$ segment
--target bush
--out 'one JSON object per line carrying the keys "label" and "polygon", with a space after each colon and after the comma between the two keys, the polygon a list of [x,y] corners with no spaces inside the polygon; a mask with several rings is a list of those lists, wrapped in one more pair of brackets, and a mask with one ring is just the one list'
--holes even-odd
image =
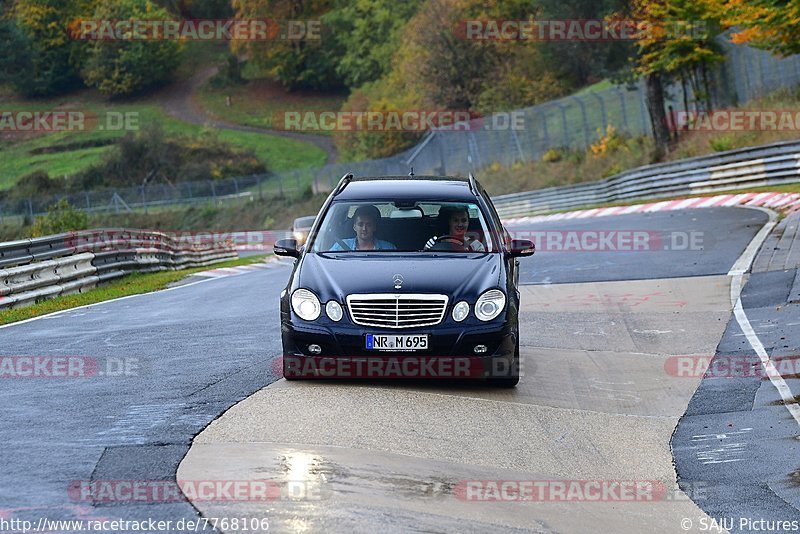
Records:
{"label": "bush", "polygon": [[221,179],[227,177],[266,173],[266,168],[252,151],[234,147],[220,140],[212,130],[206,130],[198,137],[167,135],[157,123],[149,125],[136,135],[128,134],[121,139],[116,147],[108,153],[102,162],[89,168],[70,178],[68,186],[73,191],[106,187],[125,187],[157,182],[173,184],[178,182]]}
{"label": "bush", "polygon": [[626,139],[624,135],[619,134],[615,128],[609,124],[604,135],[601,129],[598,129],[598,133],[601,137],[597,141],[590,146],[591,153],[596,157],[603,158],[620,150],[627,149]]}
{"label": "bush", "polygon": [[709,139],[709,145],[712,150],[716,152],[722,152],[726,151],[731,150],[735,148],[736,140],[733,135],[723,135]]}
{"label": "bush", "polygon": [[36,219],[31,232],[33,237],[37,237],[67,232],[87,229],[89,222],[88,215],[84,212],[76,209],[69,204],[66,199],[62,199],[56,204],[49,207],[46,215]]}
{"label": "bush", "polygon": [[562,156],[561,152],[557,149],[550,149],[544,153],[542,157],[542,161],[549,163],[554,163],[562,160]]}

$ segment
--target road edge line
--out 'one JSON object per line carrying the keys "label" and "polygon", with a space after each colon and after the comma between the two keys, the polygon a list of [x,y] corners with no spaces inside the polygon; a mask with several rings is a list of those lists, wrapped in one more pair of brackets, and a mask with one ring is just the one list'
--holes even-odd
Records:
{"label": "road edge line", "polygon": [[785,380],[777,369],[752,326],[743,307],[741,297],[743,276],[750,268],[755,256],[777,223],[777,215],[773,210],[757,207],[749,207],[746,209],[755,209],[767,213],[769,220],[750,242],[745,250],[732,267],[728,274],[732,278],[730,292],[734,316],[738,324],[750,345],[759,357],[770,381],[779,393],[787,410],[800,426],[800,405],[794,402],[794,396]]}

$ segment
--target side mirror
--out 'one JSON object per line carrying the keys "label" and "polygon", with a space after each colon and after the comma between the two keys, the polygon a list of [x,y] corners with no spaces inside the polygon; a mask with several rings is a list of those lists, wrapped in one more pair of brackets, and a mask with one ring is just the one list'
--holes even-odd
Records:
{"label": "side mirror", "polygon": [[511,246],[509,254],[512,257],[524,257],[533,255],[535,251],[535,245],[532,241],[525,239],[513,239],[511,242]]}
{"label": "side mirror", "polygon": [[275,255],[280,256],[292,257],[297,258],[300,256],[300,252],[297,247],[297,241],[294,239],[282,239],[277,241],[274,245],[274,251]]}

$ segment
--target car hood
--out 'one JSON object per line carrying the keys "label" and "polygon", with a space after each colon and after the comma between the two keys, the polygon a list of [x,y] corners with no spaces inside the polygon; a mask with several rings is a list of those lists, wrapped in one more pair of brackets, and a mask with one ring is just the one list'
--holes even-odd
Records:
{"label": "car hood", "polygon": [[[503,267],[501,253],[474,254],[406,255],[390,253],[382,253],[356,256],[351,253],[335,254],[323,254],[309,253],[304,256],[295,280],[294,288],[303,287],[313,290],[324,301],[331,298],[342,299],[350,294],[365,293],[437,293],[449,295],[451,299],[466,298],[474,299],[485,290],[498,287]],[[397,274],[403,278],[401,289],[395,289],[394,280]]]}

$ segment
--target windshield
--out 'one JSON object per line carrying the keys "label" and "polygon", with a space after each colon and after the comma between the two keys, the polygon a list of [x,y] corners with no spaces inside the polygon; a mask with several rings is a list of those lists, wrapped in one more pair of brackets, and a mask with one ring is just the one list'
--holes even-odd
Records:
{"label": "windshield", "polygon": [[362,251],[399,252],[443,252],[480,253],[497,251],[485,219],[478,205],[473,203],[442,202],[438,201],[384,202],[334,202],[328,210],[318,232],[313,241],[312,252],[358,252]]}

